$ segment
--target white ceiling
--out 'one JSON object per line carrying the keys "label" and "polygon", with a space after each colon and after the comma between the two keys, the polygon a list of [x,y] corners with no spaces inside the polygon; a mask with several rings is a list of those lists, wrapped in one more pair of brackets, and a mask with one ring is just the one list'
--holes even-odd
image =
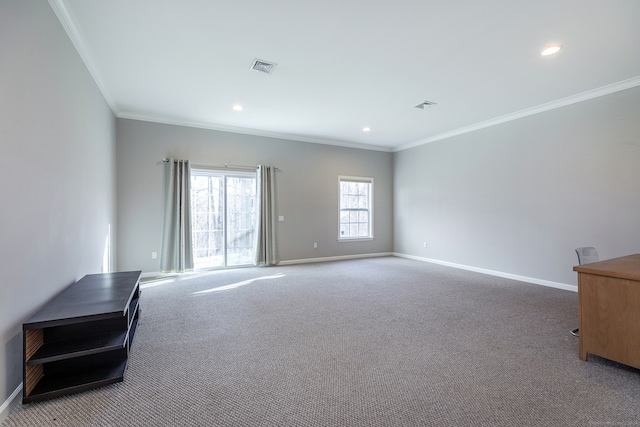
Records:
{"label": "white ceiling", "polygon": [[[49,0],[116,116],[307,141],[391,151],[406,148],[640,84],[640,0],[393,0],[328,0],[316,1],[286,0]],[[273,74],[263,74],[249,69],[255,58],[278,63]],[[544,58],[539,51],[553,42],[564,46],[559,54]],[[438,103],[424,110],[413,107],[426,100]],[[244,106],[242,113],[231,109],[236,102]],[[361,131],[366,125],[372,129],[368,134]]]}

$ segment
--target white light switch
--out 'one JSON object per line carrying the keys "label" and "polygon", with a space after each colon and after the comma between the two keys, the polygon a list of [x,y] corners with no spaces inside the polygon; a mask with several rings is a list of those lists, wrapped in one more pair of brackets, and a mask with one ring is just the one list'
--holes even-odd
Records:
{"label": "white light switch", "polygon": [[279,216],[279,222],[284,222],[284,216]]}

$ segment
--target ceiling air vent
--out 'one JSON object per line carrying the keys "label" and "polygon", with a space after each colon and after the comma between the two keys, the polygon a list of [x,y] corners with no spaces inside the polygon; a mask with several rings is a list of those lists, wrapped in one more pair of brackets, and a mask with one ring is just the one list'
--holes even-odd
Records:
{"label": "ceiling air vent", "polygon": [[431,106],[438,105],[434,102],[429,101],[425,101],[415,106],[415,108],[424,109]]}
{"label": "ceiling air vent", "polygon": [[251,70],[252,70],[269,74],[271,74],[277,65],[276,63],[273,63],[266,61],[258,59],[254,59],[254,60],[251,66]]}

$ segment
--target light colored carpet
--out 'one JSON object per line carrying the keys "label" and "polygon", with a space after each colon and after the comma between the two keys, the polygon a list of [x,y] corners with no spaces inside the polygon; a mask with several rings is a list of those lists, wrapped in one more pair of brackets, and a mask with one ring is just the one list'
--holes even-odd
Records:
{"label": "light colored carpet", "polygon": [[1,426],[534,426],[640,426],[640,371],[591,356],[587,363],[578,359],[578,339],[568,333],[577,326],[577,293],[570,292],[409,260],[389,257],[280,267],[235,269],[146,283],[141,296],[142,313],[124,382],[91,391],[49,401],[17,406]]}

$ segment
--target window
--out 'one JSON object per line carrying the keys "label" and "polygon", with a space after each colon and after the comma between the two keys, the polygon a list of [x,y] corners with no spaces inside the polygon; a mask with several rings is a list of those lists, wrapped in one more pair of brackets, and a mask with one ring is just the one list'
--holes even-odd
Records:
{"label": "window", "polygon": [[257,210],[256,189],[256,178],[255,173],[246,174],[239,172],[234,173],[194,169],[191,176],[192,231],[195,269],[217,267],[247,265],[253,263],[253,256]]}
{"label": "window", "polygon": [[373,178],[339,176],[340,213],[339,218],[339,241],[365,239],[373,239]]}

